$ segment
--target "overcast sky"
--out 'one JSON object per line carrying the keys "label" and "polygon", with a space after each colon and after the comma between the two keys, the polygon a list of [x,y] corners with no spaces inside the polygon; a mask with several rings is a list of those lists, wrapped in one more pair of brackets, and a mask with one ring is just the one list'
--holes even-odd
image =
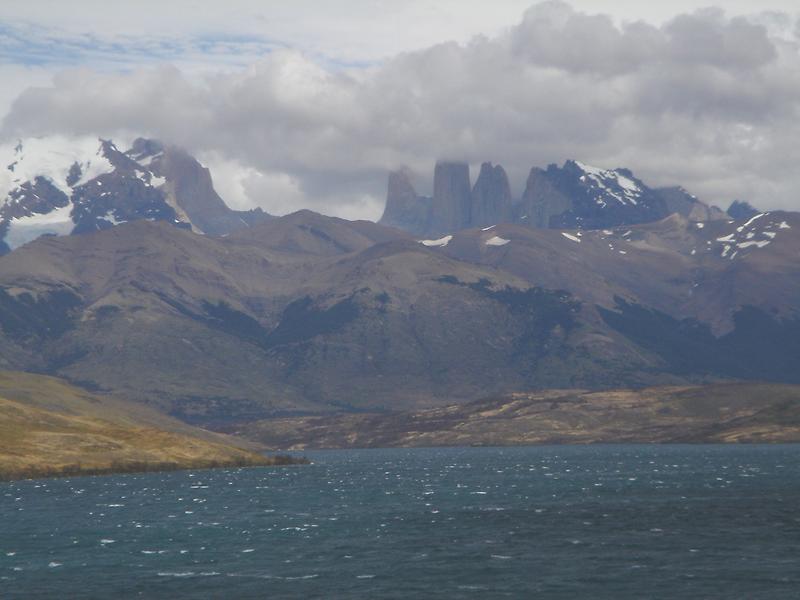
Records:
{"label": "overcast sky", "polygon": [[510,173],[514,193],[520,195],[528,168],[575,158],[604,167],[626,166],[651,185],[680,184],[708,202],[726,206],[734,198],[744,198],[765,209],[800,207],[800,9],[797,0],[717,1],[715,8],[698,1],[646,2],[628,0],[506,1],[328,0],[192,2],[185,0],[131,2],[4,0],[0,12],[0,138],[55,134],[98,135],[123,140],[140,133],[184,145],[207,162],[223,196],[235,207],[261,206],[278,215],[302,207],[347,217],[378,218],[383,208],[386,171],[406,164],[415,172],[419,192],[428,192],[434,160],[444,158],[502,163]]}

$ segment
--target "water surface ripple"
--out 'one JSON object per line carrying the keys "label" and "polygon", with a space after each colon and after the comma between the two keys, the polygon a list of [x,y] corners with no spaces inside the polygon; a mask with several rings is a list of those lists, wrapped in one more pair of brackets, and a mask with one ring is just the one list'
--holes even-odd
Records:
{"label": "water surface ripple", "polygon": [[560,446],[497,448],[403,449],[309,452],[313,466],[204,471],[27,481],[0,484],[0,598],[458,598],[797,598],[800,593],[800,445],[754,446]]}

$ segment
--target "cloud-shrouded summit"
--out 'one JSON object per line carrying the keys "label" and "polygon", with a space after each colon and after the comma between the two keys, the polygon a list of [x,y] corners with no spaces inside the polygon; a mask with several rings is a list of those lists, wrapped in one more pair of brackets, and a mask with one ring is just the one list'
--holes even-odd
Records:
{"label": "cloud-shrouded summit", "polygon": [[575,157],[608,168],[627,166],[655,185],[681,184],[707,202],[726,206],[734,198],[746,199],[761,208],[799,209],[800,111],[800,26],[784,17],[781,31],[758,19],[727,16],[715,8],[681,15],[659,26],[637,21],[618,24],[609,16],[583,13],[557,1],[531,6],[518,24],[492,37],[476,37],[465,43],[447,42],[398,55],[367,67],[332,66],[294,49],[274,50],[247,68],[222,71],[200,77],[173,66],[154,66],[126,71],[75,69],[60,72],[48,86],[28,88],[14,101],[2,124],[3,139],[45,135],[147,135],[185,146],[212,165],[222,195],[237,207],[260,206],[275,214],[303,207],[350,217],[378,218],[382,212],[387,171],[403,165],[422,175],[438,157],[476,164],[489,159],[507,168],[514,196],[520,195],[528,168]]}

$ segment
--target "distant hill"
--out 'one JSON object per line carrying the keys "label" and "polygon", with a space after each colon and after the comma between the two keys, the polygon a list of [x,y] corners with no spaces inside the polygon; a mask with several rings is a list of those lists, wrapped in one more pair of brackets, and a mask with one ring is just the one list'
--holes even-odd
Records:
{"label": "distant hill", "polygon": [[726,384],[688,387],[680,386],[591,392],[584,390],[552,390],[514,394],[484,399],[464,405],[457,405],[424,411],[386,414],[349,414],[332,417],[300,417],[250,422],[227,428],[231,432],[261,442],[274,449],[403,447],[489,445],[493,446],[574,443],[641,443],[800,442],[800,386],[761,384]]}
{"label": "distant hill", "polygon": [[190,427],[144,406],[86,392],[56,378],[19,372],[0,371],[0,479],[31,478],[47,476],[196,468],[269,465],[278,463],[278,459],[265,457],[233,439]]}

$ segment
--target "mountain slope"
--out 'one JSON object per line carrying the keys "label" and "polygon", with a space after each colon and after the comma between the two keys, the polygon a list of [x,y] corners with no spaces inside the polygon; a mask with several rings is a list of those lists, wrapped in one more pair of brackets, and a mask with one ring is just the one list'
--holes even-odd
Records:
{"label": "mountain slope", "polygon": [[194,429],[146,407],[103,396],[94,395],[51,377],[16,372],[2,371],[0,375],[0,479],[185,468],[203,468],[219,466],[250,466],[275,464],[280,461],[239,446],[232,438]]}
{"label": "mountain slope", "polygon": [[330,417],[300,417],[244,423],[229,427],[228,431],[260,442],[273,449],[402,447],[487,445],[491,446],[570,443],[737,442],[800,442],[800,387],[763,384],[727,384],[707,386],[684,386],[592,392],[581,390],[548,390],[489,398],[466,404],[424,411],[387,414],[353,414]]}
{"label": "mountain slope", "polygon": [[235,211],[229,208],[214,190],[210,174],[198,161],[179,148],[140,138],[126,151],[119,150],[111,140],[56,137],[24,139],[12,145],[0,145],[0,153],[7,166],[0,174],[0,250],[7,252],[44,234],[57,235],[79,234],[110,228],[121,223],[137,220],[156,220],[214,235],[225,234],[271,218],[261,210]]}
{"label": "mountain slope", "polygon": [[[0,357],[16,368],[45,370],[137,399],[149,399],[186,418],[222,418],[289,410],[330,410],[342,407],[421,405],[477,396],[486,390],[518,388],[536,377],[566,377],[568,362],[586,367],[575,379],[602,375],[604,358],[592,362],[574,355],[583,335],[575,303],[559,292],[533,289],[518,277],[455,260],[375,224],[346,222],[302,213],[256,227],[241,236],[209,238],[156,223],[138,222],[89,236],[41,239],[0,260],[0,321],[4,334],[0,342]],[[276,227],[283,227],[288,238],[272,235]],[[340,254],[326,251],[332,239]],[[551,357],[541,349],[561,350]]]}
{"label": "mountain slope", "polygon": [[695,223],[676,215],[655,223],[596,231],[557,231],[506,224],[465,231],[422,243],[401,232],[369,222],[351,222],[302,211],[223,237],[202,236],[158,222],[138,221],[90,235],[40,239],[0,259],[0,358],[8,368],[49,372],[135,400],[151,402],[181,418],[197,422],[241,421],[282,413],[372,409],[393,410],[434,406],[522,389],[563,387],[596,389],[743,378],[795,382],[800,378],[800,272],[800,217],[793,213],[768,213],[744,221]]}
{"label": "mountain slope", "polygon": [[535,285],[551,289],[563,288],[582,300],[613,309],[619,300],[656,309],[678,319],[693,318],[709,324],[716,333],[724,333],[732,327],[734,314],[745,306],[753,306],[787,317],[795,316],[800,303],[800,272],[796,258],[800,250],[800,214],[775,212],[740,221],[692,222],[678,215],[653,223],[598,230],[538,230],[508,224],[456,233],[448,244],[437,250],[458,259],[490,266],[516,275]]}

